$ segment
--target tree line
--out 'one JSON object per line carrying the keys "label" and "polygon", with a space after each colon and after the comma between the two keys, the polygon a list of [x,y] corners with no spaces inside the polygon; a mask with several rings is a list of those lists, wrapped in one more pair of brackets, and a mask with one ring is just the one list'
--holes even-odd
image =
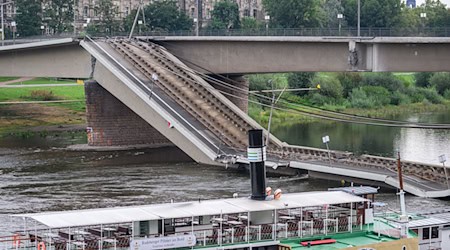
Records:
{"label": "tree line", "polygon": [[[357,23],[357,0],[262,0],[264,9],[270,17],[270,22],[249,17],[240,18],[238,6],[235,0],[223,0],[216,3],[211,13],[211,19],[206,26],[199,28],[212,29],[252,29],[268,27],[273,28],[296,28],[309,27],[319,28],[356,27]],[[416,8],[409,8],[400,0],[361,0],[361,27],[400,28],[404,29],[422,27],[447,27],[450,23],[450,9],[439,0],[428,0]],[[15,18],[17,25],[17,31],[22,37],[42,34],[41,26],[45,25],[54,33],[73,32],[73,26],[74,14],[80,14],[73,8],[78,4],[77,0],[16,0],[17,14]],[[144,7],[145,21],[139,28],[143,31],[166,31],[189,30],[195,29],[193,19],[180,9],[175,0],[166,0],[162,1],[154,1]],[[98,19],[87,24],[88,32],[110,33],[129,32],[136,14],[136,10],[130,12],[128,16],[122,19],[118,19],[120,13],[118,7],[114,5],[113,0],[100,0],[90,8]],[[11,30],[6,30],[7,36],[11,36]],[[426,13],[426,17],[421,17],[421,13]],[[338,18],[338,14],[342,14],[342,18]]]}
{"label": "tree line", "polygon": [[[378,108],[389,105],[405,105],[413,103],[436,104],[444,103],[446,100],[450,100],[450,73],[431,73],[427,72],[411,73],[362,73],[356,72],[326,73],[305,72],[299,73],[269,75],[261,75],[249,76],[250,86],[250,90],[257,90],[270,89],[269,79],[274,81],[277,88],[283,89],[286,84],[291,89],[301,89],[310,88],[314,90],[310,91],[300,91],[285,94],[291,101],[309,104],[315,106],[328,107],[332,109],[360,108],[367,109]],[[314,89],[320,84],[320,89]]]}

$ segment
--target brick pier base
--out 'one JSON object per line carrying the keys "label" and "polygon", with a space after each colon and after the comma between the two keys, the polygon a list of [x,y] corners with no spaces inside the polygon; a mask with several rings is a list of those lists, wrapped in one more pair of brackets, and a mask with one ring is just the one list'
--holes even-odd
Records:
{"label": "brick pier base", "polygon": [[172,143],[140,117],[96,82],[94,81],[85,82],[86,109],[87,123],[88,145],[93,146],[111,146],[140,145],[145,144],[155,146],[155,147],[173,145]]}

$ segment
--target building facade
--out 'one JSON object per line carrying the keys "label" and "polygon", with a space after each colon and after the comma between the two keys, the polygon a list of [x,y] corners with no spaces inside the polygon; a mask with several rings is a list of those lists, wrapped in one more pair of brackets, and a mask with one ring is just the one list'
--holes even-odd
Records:
{"label": "building facade", "polygon": [[[177,0],[181,10],[186,12],[187,15],[192,18],[198,18],[203,25],[206,25],[211,18],[211,14],[215,4],[222,0]],[[74,16],[76,28],[78,30],[84,29],[89,23],[100,19],[95,7],[99,4],[99,0],[75,0]],[[233,0],[238,4],[239,8],[240,17],[253,17],[260,20],[264,20],[265,13],[263,9],[262,0]],[[141,1],[144,5],[144,6],[155,1],[162,1],[160,0],[112,0],[117,12],[117,19],[121,20],[129,15],[133,10],[137,9]],[[9,28],[11,23],[14,19],[16,11],[15,4],[15,0],[1,0],[0,3],[11,1],[11,3],[4,5],[4,15],[5,27]],[[52,32],[47,29],[47,33]],[[45,17],[43,25],[45,26]]]}

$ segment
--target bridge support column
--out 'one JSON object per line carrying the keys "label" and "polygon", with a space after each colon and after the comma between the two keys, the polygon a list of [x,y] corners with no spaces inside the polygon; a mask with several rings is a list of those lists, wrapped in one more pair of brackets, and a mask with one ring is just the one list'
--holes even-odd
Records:
{"label": "bridge support column", "polygon": [[88,145],[93,146],[114,146],[137,145],[151,145],[156,147],[172,145],[172,143],[140,117],[131,110],[96,82],[94,81],[85,82],[86,112],[88,126],[87,130],[88,134]]}
{"label": "bridge support column", "polygon": [[242,110],[246,113],[248,112],[248,99],[249,81],[241,75],[228,75],[223,77],[217,77],[218,80],[223,81],[234,86],[239,89],[231,89],[228,87],[216,82],[210,82],[211,85],[218,90],[229,94],[229,95],[221,93],[226,97],[233,103]]}

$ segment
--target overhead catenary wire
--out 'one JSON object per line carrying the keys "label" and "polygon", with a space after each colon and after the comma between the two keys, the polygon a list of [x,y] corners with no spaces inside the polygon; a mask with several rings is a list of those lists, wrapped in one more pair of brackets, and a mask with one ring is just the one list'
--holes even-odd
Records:
{"label": "overhead catenary wire", "polygon": [[[394,127],[416,128],[433,129],[450,129],[450,124],[443,124],[411,123],[409,122],[365,117],[320,109],[326,113],[334,115],[339,117],[335,117],[327,115],[319,114],[309,111],[294,109],[284,108],[276,106],[275,109],[282,111],[298,113],[316,118],[342,122],[370,125]],[[212,82],[225,88],[238,91],[244,94],[249,94],[260,98],[270,104],[271,99],[267,96],[254,93],[226,82],[197,71],[195,71],[191,68],[178,64],[177,67],[181,68],[206,80]],[[225,95],[242,100],[248,100],[245,98],[229,93],[225,91],[214,88],[211,86],[205,86],[203,87],[211,88]],[[165,69],[189,82],[198,83],[175,71],[165,68]],[[295,103],[287,102],[283,100],[279,102],[285,105],[295,106],[304,110],[304,107]],[[248,99],[249,102],[264,106],[265,107],[270,107],[270,105]],[[155,55],[161,59],[174,63],[174,62],[156,53]],[[157,45],[160,50],[165,48]],[[222,78],[225,76],[216,75]],[[200,66],[193,64],[195,66],[201,68]],[[233,80],[226,78],[230,81],[233,82]],[[315,107],[309,107],[311,108],[318,109]],[[347,118],[353,118],[351,119],[345,119]],[[191,64],[188,60],[187,62]]]}
{"label": "overhead catenary wire", "polygon": [[[374,118],[353,114],[342,112],[333,111],[322,108],[316,106],[305,104],[300,105],[296,103],[286,102],[290,105],[293,105],[302,108],[309,108],[319,110],[326,113],[340,116],[371,121],[378,122],[378,121],[383,122],[398,124],[413,124],[426,127],[435,126],[438,128],[450,128],[450,124],[432,123],[416,123],[418,122],[412,123],[407,121],[391,120],[390,119]],[[231,82],[237,83],[236,81],[214,73],[203,67],[191,61],[177,55],[177,57],[193,65],[198,68],[202,69],[205,71],[224,79],[226,79]],[[222,84],[226,84],[226,88],[239,90],[243,91],[248,94],[253,94],[261,91],[248,91],[247,89],[243,89],[228,83],[222,81]],[[166,47],[180,47],[180,46],[162,42],[159,42],[165,44]],[[271,99],[263,95],[256,95],[260,98]],[[159,48],[166,50],[165,47],[159,46]],[[190,68],[186,68],[194,73],[196,73]],[[196,72],[201,74],[206,75],[200,72]],[[216,77],[212,79],[217,80]],[[285,101],[287,99],[281,98]],[[268,90],[262,90],[265,91],[270,91]],[[209,77],[208,75],[205,76]]]}
{"label": "overhead catenary wire", "polygon": [[[375,118],[341,112],[333,111],[318,107],[313,105],[293,103],[288,101],[284,98],[280,98],[288,105],[296,106],[303,109],[307,108],[319,110],[326,113],[340,116],[370,121],[377,122],[384,122],[396,124],[404,124],[408,125],[412,124],[429,128],[434,126],[437,128],[450,128],[450,124],[432,123],[419,123],[417,122],[413,123],[406,121],[393,120],[380,118]],[[214,83],[227,85],[223,86],[229,89],[233,89],[242,91],[250,95],[254,95],[260,98],[266,99],[269,103],[271,98],[264,95],[256,94],[262,92],[270,92],[270,90],[254,91],[250,91],[246,89],[240,88],[229,83],[222,81],[222,83],[218,83],[221,81],[215,78],[211,78],[215,81],[220,81]],[[222,75],[215,74],[214,72],[209,71],[209,70],[182,57],[176,56],[179,58],[205,71],[224,79],[226,79],[231,82],[239,83],[235,81]],[[205,75],[210,79],[211,77],[203,73],[194,70],[190,68],[185,68],[195,74]],[[176,45],[168,44],[166,43],[168,46],[177,47]],[[165,47],[160,46],[160,48],[166,50]]]}

